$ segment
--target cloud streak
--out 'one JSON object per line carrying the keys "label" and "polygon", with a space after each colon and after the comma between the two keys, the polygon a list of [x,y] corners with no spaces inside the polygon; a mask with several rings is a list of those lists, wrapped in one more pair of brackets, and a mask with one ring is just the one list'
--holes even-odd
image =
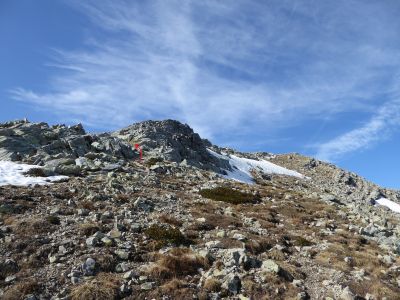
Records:
{"label": "cloud streak", "polygon": [[[74,1],[73,7],[89,17],[97,28],[103,32],[91,38],[84,50],[69,51],[57,50],[57,59],[50,64],[61,72],[52,79],[48,90],[32,91],[20,87],[12,90],[13,98],[101,128],[114,128],[145,119],[175,118],[188,123],[203,135],[227,143],[243,132],[255,131],[261,137],[263,132],[279,132],[280,128],[296,126],[310,119],[327,118],[340,112],[376,110],[380,105],[376,97],[393,83],[392,73],[399,67],[399,45],[390,42],[397,39],[396,16],[389,13],[395,2],[367,4],[363,1],[337,1],[334,6],[327,2],[291,1],[103,1]],[[342,141],[351,152],[375,140],[363,138],[365,132],[377,137],[379,131],[395,124],[373,120],[357,132],[343,134]],[[319,153],[331,157],[336,153],[346,153],[338,148],[339,143],[333,141],[321,147]],[[345,141],[358,136],[360,147]]]}
{"label": "cloud streak", "polygon": [[336,160],[349,153],[368,148],[378,142],[388,138],[392,134],[393,130],[397,129],[400,124],[400,100],[395,101],[391,101],[382,106],[376,114],[367,122],[360,127],[352,130],[329,141],[318,146],[318,151],[316,156],[320,159],[328,161]]}

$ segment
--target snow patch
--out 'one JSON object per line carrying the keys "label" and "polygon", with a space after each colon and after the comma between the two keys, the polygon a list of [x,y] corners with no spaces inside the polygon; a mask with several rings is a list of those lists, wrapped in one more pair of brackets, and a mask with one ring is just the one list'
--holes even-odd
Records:
{"label": "snow patch", "polygon": [[33,168],[40,168],[40,166],[23,164],[19,164],[14,162],[8,161],[0,161],[0,186],[10,185],[21,186],[27,186],[36,184],[41,185],[49,184],[52,182],[62,180],[68,178],[67,176],[61,176],[39,177],[32,177],[24,175],[24,173]]}
{"label": "snow patch", "polygon": [[244,158],[232,155],[219,154],[209,149],[207,149],[210,154],[220,159],[228,160],[231,167],[233,171],[226,170],[227,174],[222,177],[250,184],[254,183],[254,180],[251,174],[251,170],[257,170],[267,174],[275,174],[292,176],[302,178],[304,178],[304,176],[296,171],[290,170],[272,163],[268,161],[264,160],[256,160]]}
{"label": "snow patch", "polygon": [[393,212],[400,213],[400,204],[399,204],[388,199],[383,197],[375,201],[378,205],[381,205],[386,207],[393,211]]}

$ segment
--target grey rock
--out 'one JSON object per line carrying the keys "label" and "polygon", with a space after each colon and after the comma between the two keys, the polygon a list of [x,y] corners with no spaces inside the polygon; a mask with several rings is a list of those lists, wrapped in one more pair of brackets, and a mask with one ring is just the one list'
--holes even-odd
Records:
{"label": "grey rock", "polygon": [[92,236],[86,239],[86,245],[92,247],[97,246],[101,244],[100,242],[100,238],[93,236]]}
{"label": "grey rock", "polygon": [[121,263],[120,263],[116,266],[115,271],[119,273],[126,272],[131,268],[129,264],[124,262],[123,262]]}
{"label": "grey rock", "polygon": [[4,282],[8,284],[9,283],[11,283],[15,281],[17,277],[14,275],[9,275],[11,276],[7,276],[4,281]]}
{"label": "grey rock", "polygon": [[342,291],[339,297],[342,300],[354,300],[355,298],[355,296],[349,288],[350,287],[345,287]]}
{"label": "grey rock", "polygon": [[142,291],[143,290],[149,290],[153,289],[154,285],[154,283],[152,282],[144,282],[146,283],[142,283],[140,287]]}
{"label": "grey rock", "polygon": [[129,257],[129,252],[128,252],[124,250],[119,250],[115,251],[115,253],[119,258],[123,260],[127,260]]}
{"label": "grey rock", "polygon": [[83,263],[81,267],[82,269],[83,274],[86,276],[90,276],[94,275],[95,271],[96,264],[95,260],[91,258],[87,258],[85,262],[86,263]]}
{"label": "grey rock", "polygon": [[131,279],[135,277],[137,277],[137,273],[132,270],[127,272],[123,275],[124,280],[125,279]]}
{"label": "grey rock", "polygon": [[298,293],[296,298],[299,300],[306,300],[310,298],[308,294],[306,293],[308,292],[302,291],[304,292],[300,292]]}
{"label": "grey rock", "polygon": [[227,281],[227,288],[229,291],[230,292],[235,295],[239,293],[240,293],[242,287],[241,280],[238,275],[233,275],[235,276],[230,276]]}
{"label": "grey rock", "polygon": [[266,260],[262,262],[261,269],[265,271],[274,273],[278,274],[280,272],[281,268],[279,266],[275,261],[271,260]]}
{"label": "grey rock", "polygon": [[206,140],[204,140],[187,125],[173,120],[165,120],[163,121],[148,121],[137,123],[113,133],[113,135],[122,139],[132,144],[136,142],[140,144],[145,154],[155,157],[161,157],[165,160],[179,163],[185,160],[186,164],[205,169],[212,170],[222,173],[221,169],[230,169],[229,162],[218,159],[211,155],[206,149],[212,145]]}
{"label": "grey rock", "polygon": [[139,198],[134,202],[134,207],[137,209],[142,210],[146,212],[151,212],[153,210],[154,204],[150,201],[141,197],[137,197]]}

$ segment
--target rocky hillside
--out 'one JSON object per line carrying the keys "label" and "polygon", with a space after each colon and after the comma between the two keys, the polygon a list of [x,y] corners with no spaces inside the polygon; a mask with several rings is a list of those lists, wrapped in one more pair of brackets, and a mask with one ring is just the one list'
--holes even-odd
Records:
{"label": "rocky hillside", "polygon": [[[0,124],[0,175],[9,179],[0,182],[0,299],[7,299],[329,299],[400,299],[400,213],[396,212],[396,204],[400,202],[400,192],[382,188],[356,175],[329,164],[296,154],[274,155],[267,153],[241,153],[232,149],[220,148],[201,138],[188,126],[172,120],[137,123],[113,133],[89,134],[79,125],[71,127],[19,121]],[[143,148],[144,158],[141,162],[133,145],[137,143]],[[61,181],[46,182],[55,175],[64,175]],[[11,169],[12,162],[30,164]],[[17,186],[21,177],[25,178],[23,185]],[[12,175],[14,169],[20,172],[19,176]],[[241,178],[252,178],[242,183]]]}

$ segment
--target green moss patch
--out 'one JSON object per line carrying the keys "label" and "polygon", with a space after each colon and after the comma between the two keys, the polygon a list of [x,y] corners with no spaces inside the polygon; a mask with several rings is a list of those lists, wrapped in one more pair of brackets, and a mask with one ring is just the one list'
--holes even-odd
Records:
{"label": "green moss patch", "polygon": [[145,230],[145,234],[152,239],[163,243],[164,244],[184,245],[190,243],[187,238],[183,235],[179,229],[168,226],[152,225],[152,226]]}
{"label": "green moss patch", "polygon": [[200,191],[200,195],[206,198],[211,199],[216,201],[220,201],[232,204],[254,203],[259,201],[261,197],[246,193],[242,192],[226,187],[218,187],[211,189],[204,189]]}

